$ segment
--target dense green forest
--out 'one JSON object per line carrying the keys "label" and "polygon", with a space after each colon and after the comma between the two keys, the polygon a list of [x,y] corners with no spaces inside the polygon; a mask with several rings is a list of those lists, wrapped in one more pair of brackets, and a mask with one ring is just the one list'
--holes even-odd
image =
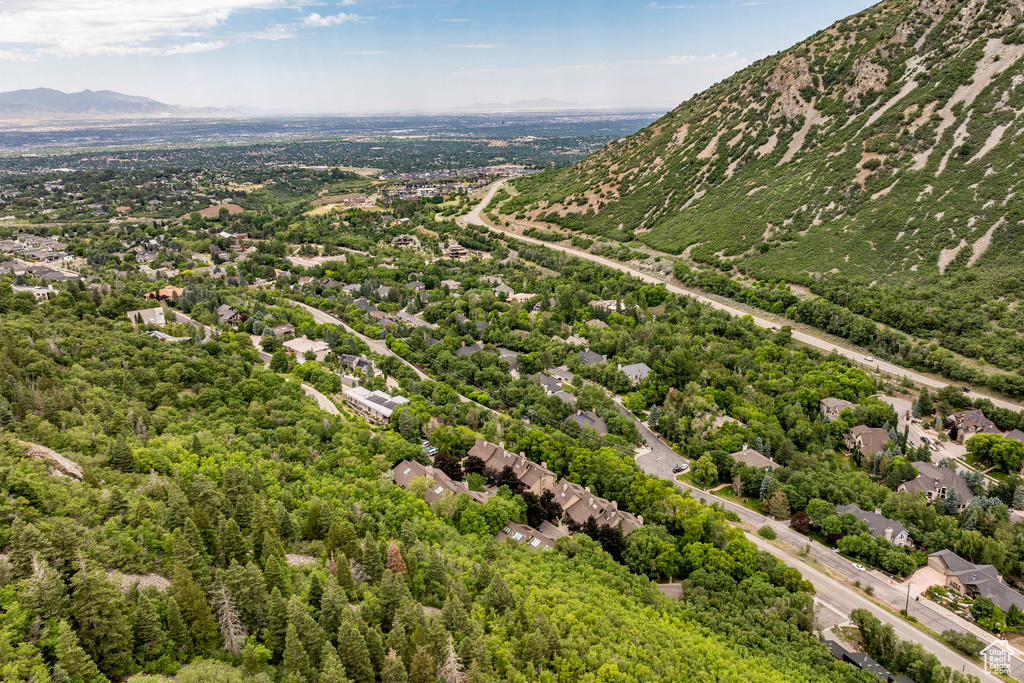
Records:
{"label": "dense green forest", "polygon": [[[176,674],[179,680],[398,681],[462,680],[450,672],[463,667],[467,680],[852,680],[853,673],[832,659],[812,636],[813,605],[797,575],[728,529],[718,512],[681,497],[671,516],[689,530],[683,549],[735,558],[727,568],[697,562],[685,570],[692,601],[670,602],[583,535],[565,540],[547,554],[495,543],[487,534],[459,534],[458,519],[472,503],[461,499],[442,516],[383,476],[392,464],[420,450],[396,432],[325,414],[304,397],[298,385],[262,368],[246,335],[228,334],[200,345],[162,343],[131,331],[123,312],[139,302],[129,295],[64,294],[39,306],[8,289],[1,292],[0,479],[3,497],[0,659],[4,681],[116,681],[133,674]],[[51,475],[45,462],[28,459],[20,440],[52,447],[82,466],[82,481]],[[492,517],[490,532],[504,521]]]}

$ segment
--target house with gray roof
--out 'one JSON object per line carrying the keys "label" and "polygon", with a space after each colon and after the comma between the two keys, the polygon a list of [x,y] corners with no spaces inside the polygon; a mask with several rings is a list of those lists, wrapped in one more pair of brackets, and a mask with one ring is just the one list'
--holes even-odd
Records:
{"label": "house with gray roof", "polygon": [[578,356],[581,362],[585,365],[594,365],[607,362],[607,358],[605,355],[599,354],[588,349],[578,353]]}
{"label": "house with gray roof", "polygon": [[947,549],[928,555],[928,566],[944,575],[946,579],[945,586],[953,589],[964,596],[975,597],[981,596],[988,598],[1005,612],[1009,611],[1011,606],[1016,605],[1018,609],[1024,610],[1024,596],[1004,583],[1002,577],[993,565],[976,565]]}
{"label": "house with gray roof", "polygon": [[949,430],[950,439],[961,444],[975,434],[982,433],[991,433],[1000,434],[1001,432],[992,421],[988,419],[980,409],[972,409],[955,413],[947,417],[943,427]]}
{"label": "house with gray roof", "polygon": [[773,471],[779,467],[774,461],[744,444],[744,448],[730,455],[734,461],[755,468],[761,468]]}
{"label": "house with gray roof", "polygon": [[868,427],[864,425],[857,425],[844,435],[844,444],[849,451],[858,450],[863,456],[873,457],[877,454],[885,452],[886,444],[891,440],[891,436],[886,429]]}
{"label": "house with gray roof", "polygon": [[833,420],[838,419],[843,411],[847,409],[854,410],[857,406],[857,404],[838,398],[829,397],[819,400],[819,409],[823,417]]}
{"label": "house with gray roof", "polygon": [[618,367],[629,379],[632,386],[636,386],[647,378],[652,369],[642,362]]}
{"label": "house with gray roof", "polygon": [[455,355],[459,357],[467,357],[478,351],[482,350],[483,346],[479,343],[475,343],[471,345],[467,345],[463,342],[462,346],[456,350]]}
{"label": "house with gray roof", "polygon": [[602,436],[607,435],[609,431],[605,420],[593,411],[581,411],[567,418],[579,424],[581,428],[589,428],[594,430]]}
{"label": "house with gray roof", "polygon": [[864,511],[856,505],[847,505],[837,506],[836,510],[838,515],[851,514],[868,525],[870,535],[875,538],[883,538],[893,544],[910,547],[911,543],[908,530],[900,522],[886,518],[878,508],[873,512]]}
{"label": "house with gray roof", "polygon": [[949,491],[955,488],[959,508],[958,512],[962,512],[975,496],[966,482],[954,469],[939,467],[929,462],[914,462],[914,466],[920,474],[915,479],[904,482],[898,486],[897,491],[907,491],[913,494],[924,493],[928,502],[933,502],[946,499]]}
{"label": "house with gray roof", "polygon": [[547,395],[550,396],[562,390],[562,380],[539,373],[534,374],[529,376],[529,379],[543,387]]}

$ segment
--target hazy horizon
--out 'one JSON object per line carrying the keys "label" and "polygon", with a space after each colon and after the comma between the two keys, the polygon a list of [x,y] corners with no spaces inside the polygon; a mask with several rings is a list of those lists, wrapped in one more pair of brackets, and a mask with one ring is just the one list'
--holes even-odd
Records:
{"label": "hazy horizon", "polygon": [[867,0],[718,2],[713,0],[679,2],[565,0],[558,2],[475,3],[450,0],[405,5],[379,0],[156,0],[140,4],[121,0],[84,0],[71,9],[56,0],[13,0],[0,11],[0,61],[9,62],[0,79],[0,91],[46,87],[67,92],[109,90],[189,107],[241,107],[300,115],[452,110],[478,103],[511,103],[521,100],[553,99],[588,107],[666,110],[760,58],[783,49],[843,17],[871,5]]}

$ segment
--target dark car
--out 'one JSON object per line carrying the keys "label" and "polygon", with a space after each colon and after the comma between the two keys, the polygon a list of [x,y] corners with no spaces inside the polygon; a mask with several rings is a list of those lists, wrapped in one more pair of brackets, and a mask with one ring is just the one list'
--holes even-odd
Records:
{"label": "dark car", "polygon": [[682,465],[676,464],[673,468],[673,473],[679,473],[683,471],[684,471],[684,469]]}

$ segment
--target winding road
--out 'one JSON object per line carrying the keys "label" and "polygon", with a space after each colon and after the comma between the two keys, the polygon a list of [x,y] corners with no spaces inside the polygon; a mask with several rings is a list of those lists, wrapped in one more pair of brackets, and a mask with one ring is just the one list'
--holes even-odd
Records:
{"label": "winding road", "polygon": [[[668,291],[693,298],[713,308],[726,311],[735,316],[750,316],[757,326],[767,329],[778,327],[778,322],[757,316],[740,309],[707,297],[621,263],[591,253],[529,237],[491,225],[482,218],[483,209],[506,181],[502,180],[492,185],[480,203],[460,220],[475,225],[485,227],[492,231],[526,243],[547,247],[618,270],[650,283],[665,285]],[[801,330],[793,329],[792,338],[802,343],[828,353],[835,352],[855,361],[860,367],[873,368],[880,372],[897,378],[905,376],[914,383],[934,389],[943,389],[951,383],[929,377],[881,360],[866,361],[864,352],[839,345]],[[974,396],[988,398],[997,406],[1017,411],[1024,410],[1022,405],[985,395],[981,392],[971,391]]]}

